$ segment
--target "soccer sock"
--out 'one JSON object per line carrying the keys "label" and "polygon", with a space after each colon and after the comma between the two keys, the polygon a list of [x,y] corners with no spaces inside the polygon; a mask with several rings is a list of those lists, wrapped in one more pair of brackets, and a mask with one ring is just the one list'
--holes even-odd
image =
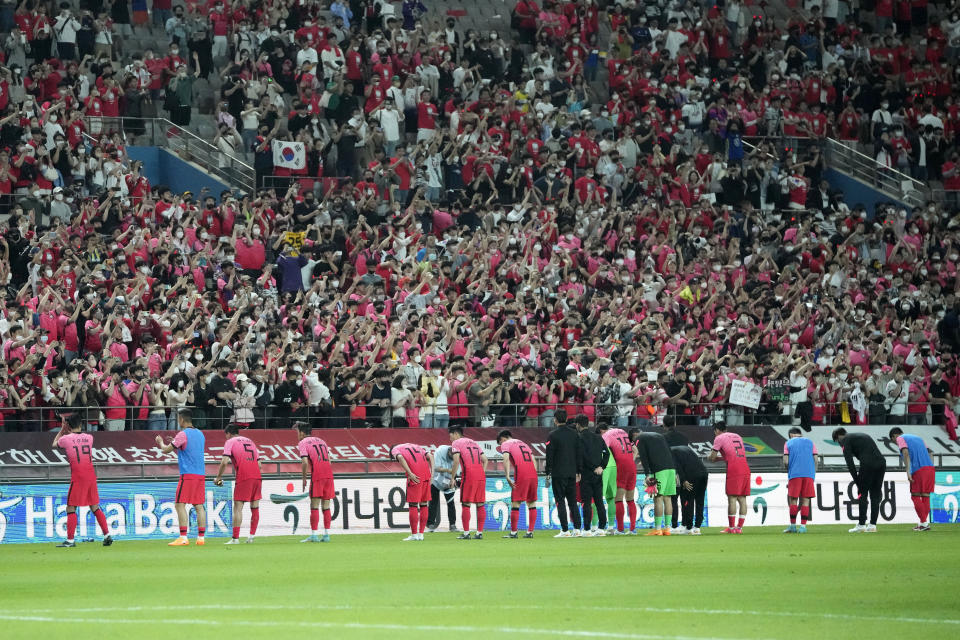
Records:
{"label": "soccer sock", "polygon": [[617,526],[617,531],[624,532],[624,513],[625,509],[624,502],[618,500],[615,504],[615,515]]}
{"label": "soccer sock", "polygon": [[328,507],[328,509],[323,509],[323,520],[324,532],[328,533],[330,528],[331,522],[331,511]]}
{"label": "soccer sock", "polygon": [[519,507],[512,507],[510,515],[510,529],[512,533],[517,533],[518,529],[519,521],[520,511]]}
{"label": "soccer sock", "polygon": [[199,538],[203,538],[205,536],[205,532],[206,528],[204,527],[198,527],[198,536]]}
{"label": "soccer sock", "polygon": [[532,532],[535,528],[537,520],[538,514],[536,507],[528,507],[528,531]]}
{"label": "soccer sock", "polygon": [[76,512],[72,512],[67,514],[67,541],[74,541],[78,522],[78,518]]}
{"label": "soccer sock", "polygon": [[607,520],[608,526],[616,522],[616,503],[611,498],[607,503]]}
{"label": "soccer sock", "polygon": [[468,505],[462,505],[461,512],[461,517],[463,530],[465,533],[470,531],[470,523],[471,519],[470,506]]}
{"label": "soccer sock", "polygon": [[240,526],[236,526],[232,528],[232,535],[233,539],[238,539],[240,534]]}
{"label": "soccer sock", "polygon": [[179,527],[180,536],[183,537],[187,537],[188,527],[180,526],[182,527]]}
{"label": "soccer sock", "polygon": [[315,535],[317,534],[319,528],[320,516],[320,509],[310,509],[310,524],[312,533]]}
{"label": "soccer sock", "polygon": [[257,529],[260,517],[259,512],[259,508],[252,508],[251,511],[250,534],[251,537],[255,536]]}
{"label": "soccer sock", "polygon": [[742,528],[745,520],[745,517],[740,517],[737,522],[737,528]]}
{"label": "soccer sock", "polygon": [[931,511],[930,496],[922,496],[924,508],[924,513],[923,522],[929,524]]}
{"label": "soccer sock", "polygon": [[800,509],[801,524],[805,526],[809,518],[810,512],[810,506],[801,506]]}
{"label": "soccer sock", "polygon": [[484,527],[486,516],[486,509],[485,504],[481,504],[477,506],[477,532],[482,534]]}
{"label": "soccer sock", "polygon": [[421,505],[419,509],[419,533],[421,534],[425,533],[425,532],[429,518],[429,506],[425,505]]}
{"label": "soccer sock", "polygon": [[795,504],[790,504],[789,507],[790,521],[791,525],[796,523],[797,515],[799,511],[799,505]]}
{"label": "soccer sock", "polygon": [[732,529],[733,528],[735,527],[735,522],[736,516],[734,515],[728,515],[728,527]]}
{"label": "soccer sock", "polygon": [[411,505],[408,509],[409,523],[412,535],[418,533],[419,517],[419,507]]}
{"label": "soccer sock", "polygon": [[924,522],[924,517],[923,513],[924,509],[923,502],[923,498],[920,496],[911,496],[911,500],[913,503],[915,510],[920,522]]}
{"label": "soccer sock", "polygon": [[637,507],[636,503],[632,500],[628,501],[626,506],[628,515],[630,520],[630,528],[632,532],[636,529],[637,511]]}
{"label": "soccer sock", "polygon": [[100,529],[104,536],[109,535],[109,531],[105,515],[101,509],[98,509],[95,513],[95,517],[98,525]]}

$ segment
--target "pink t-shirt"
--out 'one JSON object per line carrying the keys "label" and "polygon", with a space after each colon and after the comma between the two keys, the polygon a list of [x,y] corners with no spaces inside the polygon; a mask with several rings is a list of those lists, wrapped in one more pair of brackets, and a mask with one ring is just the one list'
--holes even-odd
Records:
{"label": "pink t-shirt", "polygon": [[609,429],[602,434],[602,438],[610,450],[618,466],[623,461],[632,464],[634,459],[633,456],[633,445],[627,433],[622,429]]}
{"label": "pink t-shirt", "polygon": [[234,436],[224,443],[223,455],[231,458],[235,469],[236,481],[239,481],[262,478],[258,461],[261,455],[252,440],[244,436]]}
{"label": "pink t-shirt", "polygon": [[58,447],[63,449],[70,465],[72,478],[95,478],[95,473],[92,461],[92,451],[93,435],[86,433],[71,433],[61,437],[58,442]]}
{"label": "pink t-shirt", "polygon": [[537,472],[531,448],[525,443],[517,439],[509,439],[504,442],[497,448],[501,453],[509,456],[512,465],[515,471],[515,479],[526,478],[536,478]]}
{"label": "pink t-shirt", "polygon": [[409,443],[405,443],[394,446],[391,450],[391,457],[398,459],[402,457],[406,462],[411,471],[416,475],[420,477],[421,481],[425,479],[423,476],[429,472],[429,464],[427,458],[427,451],[420,445]]}
{"label": "pink t-shirt", "polygon": [[307,437],[300,441],[298,448],[299,455],[308,459],[310,466],[313,479],[322,479],[333,478],[332,466],[330,461],[329,450],[327,445],[324,440],[316,437]]}
{"label": "pink t-shirt", "polygon": [[482,451],[478,444],[473,440],[465,437],[461,437],[455,441],[451,445],[455,452],[460,453],[460,465],[463,470],[463,474],[464,478],[481,478],[485,477],[482,459]]}
{"label": "pink t-shirt", "polygon": [[745,448],[741,437],[737,434],[729,432],[724,432],[716,437],[713,444],[713,450],[720,453],[727,466],[727,473],[732,475],[745,474],[749,474],[750,470],[745,455]]}

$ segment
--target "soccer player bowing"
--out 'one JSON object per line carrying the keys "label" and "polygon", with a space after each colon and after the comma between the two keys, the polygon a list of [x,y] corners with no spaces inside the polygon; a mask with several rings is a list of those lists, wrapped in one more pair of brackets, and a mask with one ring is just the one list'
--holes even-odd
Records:
{"label": "soccer player bowing", "polygon": [[[722,533],[733,534],[741,534],[747,511],[747,502],[746,498],[750,493],[750,469],[745,456],[745,448],[741,437],[737,433],[727,432],[725,423],[716,423],[714,427],[715,439],[708,460],[712,462],[722,459],[726,464],[726,492],[728,499],[728,527],[722,530]],[[736,518],[739,506],[739,519]]]}
{"label": "soccer player bowing", "polygon": [[477,529],[473,539],[482,539],[486,515],[485,501],[486,467],[488,461],[478,444],[474,440],[464,437],[462,427],[455,426],[449,428],[449,433],[453,450],[453,462],[452,475],[454,478],[462,467],[461,501],[462,509],[461,511],[463,531],[456,539],[471,540],[470,529],[470,509],[471,505],[475,506],[477,522]]}
{"label": "soccer player bowing", "polygon": [[67,498],[67,539],[57,546],[63,548],[71,548],[76,546],[75,535],[78,523],[77,507],[90,506],[103,536],[103,546],[110,546],[112,541],[105,515],[100,508],[96,474],[92,462],[92,448],[93,438],[91,434],[81,433],[82,421],[79,415],[71,414],[62,417],[61,429],[53,441],[53,448],[63,448],[71,469],[71,480]]}
{"label": "soccer player bowing", "polygon": [[[806,533],[806,524],[809,519],[811,500],[816,494],[814,482],[816,467],[817,450],[812,440],[803,436],[800,428],[794,427],[789,430],[788,434],[789,438],[784,446],[783,457],[784,463],[788,469],[788,499],[790,526],[783,533]],[[798,512],[802,522],[798,528],[796,524]]]}
{"label": "soccer player bowing", "polygon": [[927,447],[922,439],[918,436],[904,433],[899,427],[895,427],[890,430],[889,435],[890,440],[895,442],[900,451],[905,466],[913,503],[920,522],[918,526],[914,527],[913,531],[930,531],[929,519],[931,510],[930,503],[930,494],[934,491],[935,477],[934,467]]}
{"label": "soccer player bowing", "polygon": [[231,423],[226,426],[224,430],[227,437],[217,475],[214,481],[215,486],[223,486],[222,477],[228,462],[232,461],[235,472],[235,478],[233,508],[233,524],[232,539],[225,544],[230,545],[239,544],[240,529],[242,524],[242,512],[244,504],[249,503],[251,515],[249,535],[245,542],[253,543],[259,521],[259,501],[261,497],[261,457],[258,449],[251,439],[239,434],[239,425]]}
{"label": "soccer player bowing", "polygon": [[155,438],[161,452],[166,453],[176,451],[180,476],[176,492],[175,505],[179,527],[179,536],[167,546],[185,546],[189,544],[187,537],[189,522],[187,506],[192,505],[196,509],[198,529],[197,545],[205,545],[206,514],[205,509],[205,437],[203,432],[192,426],[192,412],[188,409],[180,409],[177,414],[179,431],[170,443],[165,443],[160,435]]}
{"label": "soccer player bowing", "polygon": [[[298,450],[302,460],[302,491],[307,491],[308,471],[310,475],[310,515],[311,535],[300,541],[307,543],[330,542],[329,531],[331,524],[331,502],[335,496],[334,480],[328,447],[324,440],[311,436],[311,428],[307,422],[296,422],[295,426],[299,436]],[[321,537],[319,529],[321,506],[323,511],[323,532]]]}
{"label": "soccer player bowing", "polygon": [[636,463],[637,457],[637,450],[624,430],[617,428],[602,431],[601,436],[611,452],[612,456],[615,460],[617,473],[616,483],[615,510],[617,528],[613,535],[627,535],[624,530],[624,523],[625,509],[630,519],[630,535],[636,535],[636,522],[637,516],[636,493],[637,471]]}
{"label": "soccer player bowing", "polygon": [[[865,433],[848,433],[841,427],[832,431],[832,440],[841,446],[848,469],[858,490],[859,514],[858,524],[848,532],[852,533],[877,532],[876,525],[879,515],[881,495],[886,466],[886,461],[873,438]],[[868,497],[870,505],[870,525],[866,525]],[[854,462],[855,457],[860,463],[859,472]]]}
{"label": "soccer player bowing", "polygon": [[[498,446],[497,450],[503,454],[504,471],[506,478],[512,489],[511,496],[510,533],[503,537],[517,539],[518,533],[520,507],[521,503],[526,503],[528,510],[528,531],[524,534],[524,538],[532,538],[537,518],[537,510],[536,505],[538,485],[538,478],[532,450],[526,443],[514,438],[509,430],[504,430],[499,433],[497,438]],[[511,469],[515,473],[511,479]]]}
{"label": "soccer player bowing", "polygon": [[631,429],[630,435],[647,478],[647,485],[656,487],[654,498],[654,509],[655,521],[654,528],[645,535],[652,536],[667,536],[671,534],[668,524],[672,519],[672,505],[671,496],[676,495],[676,472],[670,447],[663,435],[659,433],[643,432],[639,429]]}
{"label": "soccer player bowing", "polygon": [[391,455],[400,465],[407,477],[406,497],[409,507],[408,511],[411,534],[403,541],[424,541],[423,537],[429,517],[430,487],[430,482],[433,472],[433,455],[420,445],[409,443],[404,443],[394,446],[391,450]]}

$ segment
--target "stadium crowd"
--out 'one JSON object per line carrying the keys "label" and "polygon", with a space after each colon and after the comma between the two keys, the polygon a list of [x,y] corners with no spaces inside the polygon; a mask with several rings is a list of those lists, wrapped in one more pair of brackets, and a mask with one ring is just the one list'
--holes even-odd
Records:
{"label": "stadium crowd", "polygon": [[[287,426],[302,418],[321,426],[551,425],[557,407],[624,426],[663,421],[705,425],[720,411],[728,423],[924,423],[931,419],[954,433],[960,348],[957,67],[960,32],[957,3],[877,2],[873,11],[835,0],[797,10],[783,23],[746,4],[544,2],[520,0],[513,9],[509,34],[459,29],[458,18],[414,0],[309,2],[153,3],[152,20],[143,3],[82,1],[79,12],[68,3],[4,2],[0,7],[4,62],[0,70],[0,203],[2,215],[0,416],[7,431],[58,428],[57,407],[84,407],[89,429],[174,429],[177,407],[193,406],[197,425]],[[110,117],[162,115],[189,124],[199,78],[220,80],[216,143],[222,152],[253,157],[257,188],[193,194],[150,183],[124,150],[138,132],[135,124],[118,131]],[[912,210],[892,202],[867,210],[829,187],[821,140],[841,139],[899,171],[943,185],[944,197]],[[304,170],[275,169],[270,144],[274,140],[305,141],[308,151]],[[756,412],[726,403],[735,380],[753,381],[765,390]],[[132,28],[168,33],[167,51],[139,50]]]}

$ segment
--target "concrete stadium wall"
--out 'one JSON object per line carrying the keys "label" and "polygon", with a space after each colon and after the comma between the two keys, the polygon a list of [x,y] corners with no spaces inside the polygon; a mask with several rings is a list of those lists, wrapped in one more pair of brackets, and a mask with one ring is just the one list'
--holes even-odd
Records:
{"label": "concrete stadium wall", "polygon": [[168,150],[157,147],[129,146],[127,150],[129,157],[134,160],[142,161],[144,166],[144,173],[152,185],[166,184],[176,193],[180,193],[190,190],[196,199],[200,193],[205,188],[217,198],[221,192],[230,188],[227,184],[212,177],[195,166],[182,160]]}
{"label": "concrete stadium wall", "polygon": [[863,204],[866,208],[868,216],[873,219],[877,204],[886,204],[892,202],[911,211],[911,206],[887,196],[863,182],[835,169],[828,168],[824,173],[824,177],[833,189],[843,191],[845,203],[852,208],[857,204]]}

